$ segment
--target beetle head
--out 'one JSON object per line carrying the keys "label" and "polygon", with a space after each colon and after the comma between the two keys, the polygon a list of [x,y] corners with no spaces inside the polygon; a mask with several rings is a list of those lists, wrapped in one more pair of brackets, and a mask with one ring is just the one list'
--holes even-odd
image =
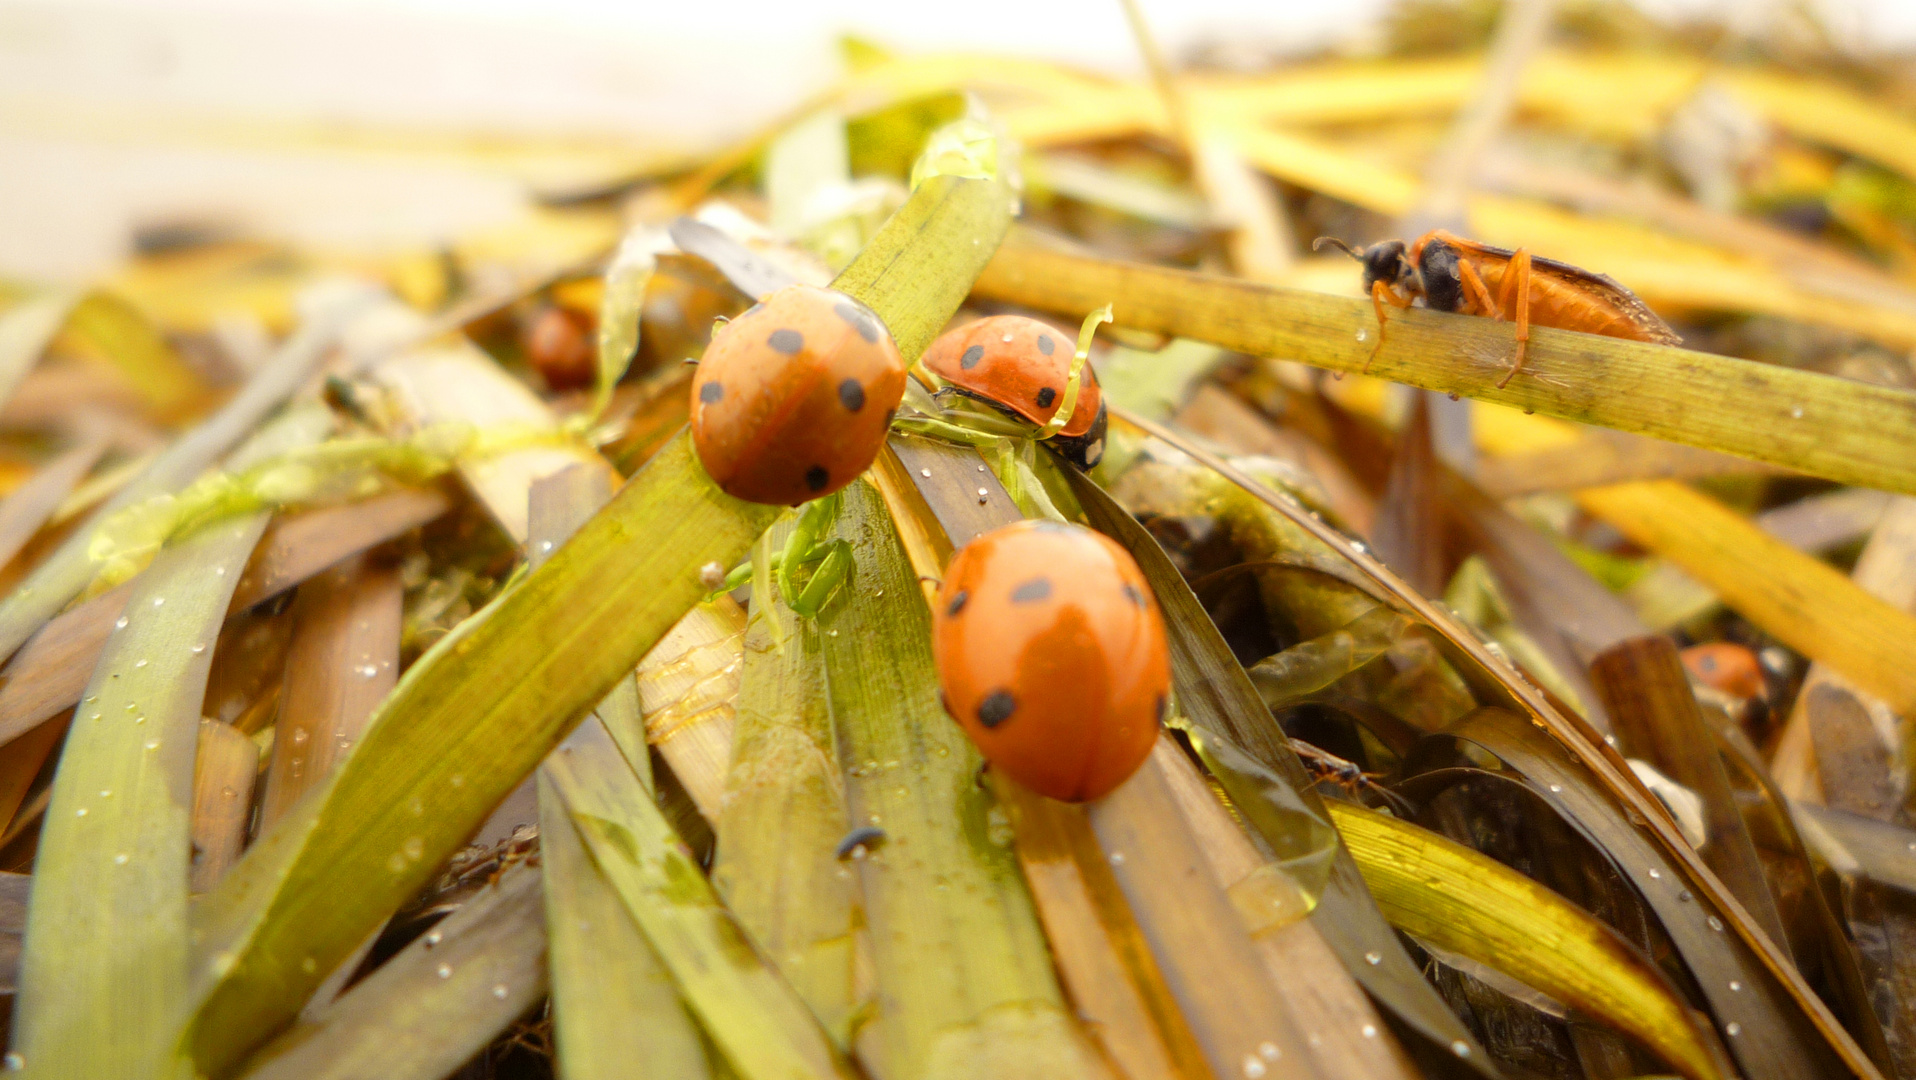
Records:
{"label": "beetle head", "polygon": [[1381,281],[1407,295],[1415,296],[1423,292],[1422,279],[1409,257],[1406,243],[1401,240],[1385,240],[1361,249],[1356,249],[1340,239],[1320,236],[1313,244],[1313,250],[1321,250],[1327,246],[1339,248],[1364,266],[1363,284],[1366,292],[1370,292],[1374,283]]}

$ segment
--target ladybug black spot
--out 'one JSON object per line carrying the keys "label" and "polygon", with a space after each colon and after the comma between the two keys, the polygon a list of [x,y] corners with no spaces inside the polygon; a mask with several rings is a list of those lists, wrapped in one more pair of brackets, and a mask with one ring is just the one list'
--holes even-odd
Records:
{"label": "ladybug black spot", "polygon": [[982,346],[974,345],[966,350],[961,356],[960,365],[962,369],[969,370],[975,367],[983,357],[984,350]]}
{"label": "ladybug black spot", "polygon": [[1043,577],[1036,577],[1021,584],[1012,592],[1011,599],[1014,603],[1029,603],[1045,600],[1051,595],[1052,587],[1048,579]]}
{"label": "ladybug black spot", "polygon": [[991,693],[979,704],[977,716],[980,722],[987,728],[995,728],[1010,718],[1017,708],[1016,698],[1008,691],[1000,689]]}
{"label": "ladybug black spot", "polygon": [[829,473],[823,465],[815,465],[806,472],[804,479],[809,489],[815,492],[823,490],[829,482]]}
{"label": "ladybug black spot", "polygon": [[834,311],[857,331],[862,338],[870,343],[876,343],[878,339],[878,329],[874,322],[875,316],[849,301],[842,301],[834,306]]}
{"label": "ladybug black spot", "polygon": [[848,378],[839,384],[838,393],[840,401],[847,410],[854,413],[860,411],[866,400],[864,389],[856,379]]}
{"label": "ladybug black spot", "polygon": [[700,389],[699,394],[700,401],[706,404],[712,404],[721,400],[724,394],[722,385],[715,381],[705,383]]}
{"label": "ladybug black spot", "polygon": [[1055,343],[1050,336],[1041,334],[1037,340],[1037,347],[1042,354],[1048,356],[1053,354],[1055,347]]}
{"label": "ladybug black spot", "polygon": [[1036,396],[1036,402],[1040,408],[1049,408],[1056,399],[1056,393],[1055,389],[1049,387],[1045,387],[1040,389]]}
{"label": "ladybug black spot", "polygon": [[1140,608],[1145,608],[1147,604],[1144,594],[1133,583],[1126,582],[1122,585],[1121,590],[1124,596]]}
{"label": "ladybug black spot", "polygon": [[968,592],[960,589],[952,598],[948,605],[946,613],[948,617],[957,616],[965,606],[968,599]]}
{"label": "ladybug black spot", "polygon": [[790,329],[780,329],[772,333],[768,339],[768,343],[775,351],[788,356],[797,354],[803,347],[803,337],[798,331]]}

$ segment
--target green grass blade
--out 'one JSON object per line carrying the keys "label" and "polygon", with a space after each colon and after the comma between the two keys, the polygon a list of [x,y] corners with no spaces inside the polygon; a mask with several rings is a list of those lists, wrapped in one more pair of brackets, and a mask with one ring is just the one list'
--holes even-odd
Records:
{"label": "green grass blade", "polygon": [[0,604],[0,655],[11,655],[34,632],[87,586],[97,567],[88,550],[95,528],[116,511],[156,495],[182,488],[258,425],[261,419],[305,383],[334,340],[337,322],[320,319],[302,329],[219,411],[167,448],[139,475],[87,519]]}
{"label": "green grass blade", "polygon": [[[201,712],[213,648],[236,584],[271,515],[261,511],[219,522],[163,550],[136,586],[86,690],[63,751],[39,847],[14,1026],[13,1049],[42,1077],[167,1076],[188,975],[187,921],[193,779]],[[329,413],[302,410],[267,428],[235,457],[240,462],[320,440],[331,425]]]}
{"label": "green grass blade", "polygon": [[329,783],[259,841],[207,900],[189,1046],[202,1071],[218,1074],[292,1017],[320,979],[407,897],[421,887],[492,809],[627,672],[703,591],[697,567],[737,562],[776,511],[725,497],[700,470],[687,436],[680,435],[547,563],[416,662],[377,713],[367,732]]}
{"label": "green grass blade", "polygon": [[817,626],[798,618],[778,600],[771,572],[788,530],[775,528],[759,543],[754,557],[753,596],[765,600],[754,604],[748,627],[723,814],[716,825],[718,840],[712,882],[762,952],[774,963],[841,1048],[848,1045],[859,1000],[853,977],[854,887],[833,852],[848,827],[842,779],[838,771]]}
{"label": "green grass blade", "polygon": [[1478,853],[1414,825],[1346,803],[1328,803],[1370,889],[1395,927],[1436,945],[1477,960],[1633,1035],[1692,1080],[1716,1080],[1728,1073],[1718,1051],[1693,1024],[1688,1007],[1657,970],[1614,931],[1546,887]]}
{"label": "green grass blade", "polygon": [[641,1077],[695,1080],[711,1075],[702,1036],[685,1009],[672,978],[614,890],[590,858],[548,775],[539,776],[540,835],[556,1057],[566,1080],[608,1080]]}
{"label": "green grass blade", "polygon": [[741,927],[718,900],[694,858],[628,766],[601,724],[586,724],[544,767],[592,858],[678,984],[687,1004],[734,1070],[746,1080],[850,1077],[848,1067],[802,1002],[756,954]]}
{"label": "green grass blade", "polygon": [[[1500,389],[1514,343],[1510,325],[1482,318],[1416,309],[1390,312],[1388,343],[1370,374],[1430,389],[1728,453],[1860,486],[1916,494],[1916,393],[1789,368],[1613,338],[1534,328],[1524,372]],[[979,295],[1069,315],[1112,302],[1118,325],[1213,343],[1259,357],[1291,359],[1341,372],[1362,370],[1379,331],[1371,302],[1172,269],[1062,253],[1014,243],[1006,246],[978,280]]]}
{"label": "green grass blade", "polygon": [[[542,767],[537,787],[553,1022],[558,1060],[568,1080],[625,1077],[641,1062],[646,1075],[693,1078],[710,1075],[701,1034],[686,1012],[671,977],[583,846],[551,778]],[[540,565],[611,496],[609,478],[602,468],[576,466],[533,484],[529,499],[529,549],[533,566]],[[644,792],[653,790],[634,680],[628,674],[584,724],[589,729],[563,743],[557,755],[605,755],[607,767],[633,766]],[[623,728],[635,742],[603,737],[600,723],[611,733]]]}
{"label": "green grass blade", "polygon": [[846,487],[836,534],[854,545],[854,577],[819,619],[831,702],[853,823],[883,828],[887,839],[857,865],[874,954],[886,1062],[879,1071],[892,1080],[932,1077],[1095,1077],[1104,1071],[1074,1027],[1056,981],[1043,935],[1009,843],[1009,823],[993,828],[994,800],[977,782],[978,752],[940,706],[930,646],[929,612],[880,495],[866,482]]}
{"label": "green grass blade", "polygon": [[546,989],[538,873],[523,864],[508,869],[493,886],[480,893],[317,1015],[263,1049],[243,1069],[244,1080],[347,1080],[375,1076],[383,1080],[440,1080],[474,1055],[541,999]]}

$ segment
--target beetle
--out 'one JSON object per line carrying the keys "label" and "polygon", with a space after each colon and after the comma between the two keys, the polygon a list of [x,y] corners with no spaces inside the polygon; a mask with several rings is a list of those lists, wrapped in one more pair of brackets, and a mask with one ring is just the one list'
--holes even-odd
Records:
{"label": "beetle", "polygon": [[861,475],[877,457],[905,388],[906,366],[883,321],[866,306],[841,292],[813,286],[795,285],[774,292],[713,334],[692,382],[691,427],[695,448],[710,477],[729,494],[748,501],[778,505],[796,505],[831,494]]}
{"label": "beetle", "polygon": [[[1017,315],[1001,315],[981,319],[946,332],[929,347],[920,360],[926,369],[946,382],[955,392],[987,403],[1016,418],[1044,428],[1063,407],[1074,355],[1071,338],[1039,320]],[[1065,424],[1047,440],[1079,468],[1090,469],[1101,459],[1108,422],[1107,411],[1094,373],[1087,364],[1081,368],[1079,395]]]}
{"label": "beetle", "polygon": [[1432,309],[1515,321],[1517,345],[1510,368],[1496,385],[1502,389],[1524,367],[1531,324],[1665,345],[1680,345],[1682,339],[1632,292],[1609,277],[1529,253],[1526,249],[1508,250],[1465,239],[1437,229],[1407,245],[1404,240],[1386,240],[1358,250],[1336,237],[1318,237],[1312,248],[1337,247],[1364,265],[1364,287],[1372,298],[1379,324],[1378,340],[1363,368],[1366,373],[1384,345],[1385,305],[1409,309],[1419,296]]}
{"label": "beetle", "polygon": [[1169,703],[1170,667],[1166,632],[1150,587],[1130,554],[1109,538],[1080,526],[1036,519],[1010,524],[983,534],[961,548],[946,571],[933,611],[933,648],[944,706],[996,770],[1040,794],[1068,802],[1101,798],[1129,778],[1150,754]]}
{"label": "beetle", "polygon": [[1682,663],[1692,678],[1708,686],[1738,699],[1749,699],[1767,696],[1767,684],[1761,664],[1754,652],[1745,646],[1731,642],[1713,642],[1688,647],[1679,652]]}
{"label": "beetle", "polygon": [[545,304],[523,322],[521,330],[521,347],[527,359],[539,372],[550,389],[560,391],[590,387],[596,374],[597,359],[594,337],[596,328],[588,317],[557,304]]}

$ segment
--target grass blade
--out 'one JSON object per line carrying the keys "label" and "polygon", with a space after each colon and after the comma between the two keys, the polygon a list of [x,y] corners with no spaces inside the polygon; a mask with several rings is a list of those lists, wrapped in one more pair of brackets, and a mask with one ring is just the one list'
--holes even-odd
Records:
{"label": "grass blade", "polygon": [[[382,706],[362,741],[327,786],[261,839],[208,900],[204,959],[195,988],[199,1008],[189,1038],[201,1070],[217,1074],[293,1015],[321,978],[427,878],[487,814],[634,665],[704,590],[695,569],[708,562],[734,563],[769,522],[774,510],[738,502],[718,491],[698,466],[687,436],[679,436],[543,567],[421,657]],[[438,812],[425,816],[426,793]]]}
{"label": "grass blade", "polygon": [[[12,1049],[42,1076],[175,1076],[172,1052],[188,975],[187,911],[193,772],[211,651],[242,568],[271,515],[262,511],[216,523],[162,551],[132,590],[123,624],[107,643],[62,752],[37,857]],[[235,456],[236,465],[319,440],[331,425],[330,413],[317,409],[300,411],[267,428]]]}
{"label": "grass blade", "polygon": [[1695,1028],[1688,1009],[1658,972],[1611,929],[1546,888],[1488,858],[1426,830],[1347,803],[1332,801],[1328,805],[1372,892],[1396,928],[1490,966],[1633,1035],[1691,1080],[1714,1080],[1732,1074],[1718,1049]]}
{"label": "grass blade", "polygon": [[719,901],[692,856],[624,760],[601,724],[588,723],[546,764],[545,771],[593,860],[644,932],[708,1034],[743,1080],[850,1077],[849,1069],[803,1003],[756,954],[740,926]]}
{"label": "grass blade", "polygon": [[[1916,494],[1916,394],[1808,372],[1678,349],[1535,328],[1525,374],[1498,389],[1513,343],[1509,326],[1479,318],[1413,309],[1391,315],[1388,345],[1371,370],[1378,376],[1420,387],[1717,450],[1856,485]],[[1205,341],[1256,356],[1291,359],[1337,371],[1362,370],[1379,329],[1369,302],[1171,269],[1068,254],[1016,242],[1005,246],[977,281],[979,295],[1061,313],[1075,313],[1109,302],[1119,325]]]}
{"label": "grass blade", "polygon": [[0,604],[0,655],[11,655],[35,632],[87,586],[97,567],[87,551],[95,528],[116,511],[155,495],[170,492],[186,484],[259,424],[260,420],[306,382],[333,341],[338,326],[337,319],[319,319],[298,331],[278,352],[224,407],[167,449],[84,522]]}
{"label": "grass blade", "polygon": [[65,452],[41,468],[27,481],[0,502],[0,565],[12,560],[48,520],[112,444],[105,438],[92,438]]}
{"label": "grass blade", "polygon": [[193,787],[191,892],[198,894],[208,891],[240,857],[252,818],[252,797],[259,769],[259,747],[254,740],[228,724],[215,720],[201,719]]}
{"label": "grass blade", "polygon": [[774,527],[761,540],[754,555],[753,612],[747,628],[730,766],[725,782],[724,809],[716,823],[717,849],[712,876],[715,887],[763,954],[774,963],[839,1046],[849,1046],[861,999],[854,977],[854,884],[833,852],[848,828],[843,779],[839,773],[818,628],[811,620],[801,620],[782,604],[771,575],[788,530]]}
{"label": "grass blade", "polygon": [[500,879],[322,1011],[313,1022],[300,1024],[248,1061],[240,1074],[248,1080],[347,1080],[375,1076],[388,1080],[438,1080],[456,1069],[538,1001],[545,992],[544,949],[539,874],[523,864],[508,869]]}
{"label": "grass blade", "polygon": [[177,416],[190,409],[207,390],[198,374],[184,361],[150,321],[123,298],[97,290],[86,295],[70,311],[62,337],[80,352],[103,359],[134,387],[159,416]]}
{"label": "grass blade", "polygon": [[827,679],[853,823],[883,828],[886,841],[857,865],[874,954],[885,1061],[880,1071],[893,1080],[951,1076],[1038,1077],[1099,1076],[1105,1071],[1073,1026],[1053,974],[1043,936],[1010,852],[990,839],[991,798],[974,780],[981,759],[939,704],[930,648],[929,612],[878,492],[862,481],[846,488],[836,534],[854,545],[855,575],[845,588],[858,602],[841,597],[820,615]]}

